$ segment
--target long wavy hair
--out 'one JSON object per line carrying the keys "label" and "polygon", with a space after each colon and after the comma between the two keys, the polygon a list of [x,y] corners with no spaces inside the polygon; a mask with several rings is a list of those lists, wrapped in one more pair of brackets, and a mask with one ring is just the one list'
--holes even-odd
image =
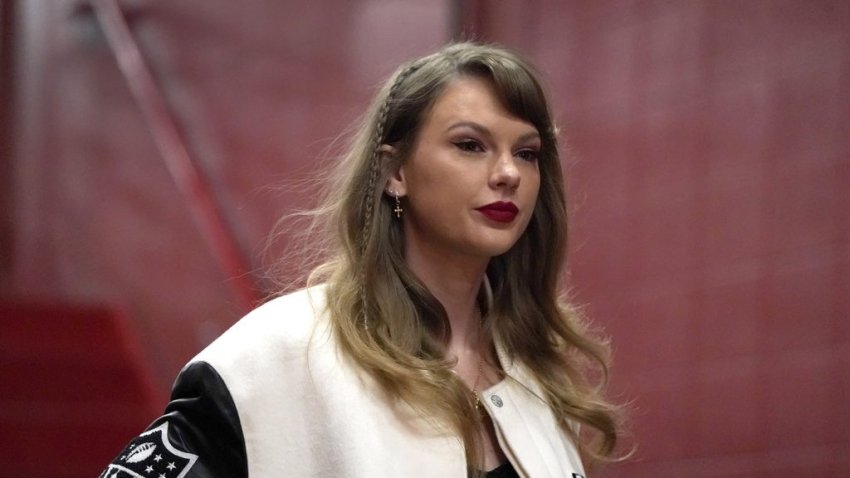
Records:
{"label": "long wavy hair", "polygon": [[[536,379],[547,402],[586,459],[607,461],[612,455],[620,433],[618,408],[605,399],[602,392],[607,378],[609,355],[607,344],[590,332],[577,310],[564,301],[559,292],[567,241],[567,210],[555,128],[544,92],[532,67],[516,55],[498,47],[469,43],[458,43],[401,66],[379,90],[345,154],[327,183],[322,205],[313,211],[312,237],[325,237],[326,261],[311,273],[308,283],[327,282],[327,305],[334,332],[344,353],[375,380],[388,397],[405,403],[437,426],[460,437],[463,443],[471,476],[482,467],[479,434],[480,420],[468,389],[451,370],[453,364],[445,355],[450,323],[443,307],[411,271],[405,262],[403,222],[393,219],[393,202],[383,191],[387,180],[413,149],[423,121],[436,99],[453,80],[467,75],[491,80],[509,113],[534,125],[543,141],[538,161],[541,181],[538,198],[528,227],[511,250],[490,260],[487,272],[493,300],[480,300],[487,328],[513,360],[522,364]],[[380,154],[381,145],[393,145],[400,154]]]}

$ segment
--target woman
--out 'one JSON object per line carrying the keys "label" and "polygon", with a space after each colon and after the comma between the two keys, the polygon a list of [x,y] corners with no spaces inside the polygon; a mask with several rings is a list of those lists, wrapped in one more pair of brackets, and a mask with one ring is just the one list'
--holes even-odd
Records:
{"label": "woman", "polygon": [[330,228],[329,261],[314,271],[307,289],[274,299],[249,314],[191,361],[178,377],[167,412],[124,450],[101,476],[231,477],[322,476],[584,476],[582,460],[606,459],[613,451],[618,436],[617,409],[605,400],[587,372],[606,372],[606,346],[590,337],[573,310],[558,300],[560,270],[565,256],[566,216],[562,174],[553,125],[543,93],[530,67],[515,55],[494,47],[466,43],[452,45],[401,67],[380,91],[328,189],[324,206],[316,211],[316,224]]}

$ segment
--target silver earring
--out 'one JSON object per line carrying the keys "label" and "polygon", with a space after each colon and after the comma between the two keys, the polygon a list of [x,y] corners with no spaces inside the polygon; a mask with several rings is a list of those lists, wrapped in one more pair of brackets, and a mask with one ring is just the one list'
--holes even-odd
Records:
{"label": "silver earring", "polygon": [[395,209],[392,211],[395,212],[397,218],[400,218],[403,211],[401,207],[400,198],[397,192],[393,191],[391,191],[395,198]]}

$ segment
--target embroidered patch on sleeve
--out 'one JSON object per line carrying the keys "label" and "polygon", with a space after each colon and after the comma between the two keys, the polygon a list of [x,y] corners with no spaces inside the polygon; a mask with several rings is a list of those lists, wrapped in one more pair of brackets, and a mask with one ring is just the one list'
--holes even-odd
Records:
{"label": "embroidered patch on sleeve", "polygon": [[168,421],[161,425],[143,433],[133,440],[107,468],[100,476],[100,478],[183,478],[194,464],[198,457],[197,455],[178,450],[170,442],[168,438]]}

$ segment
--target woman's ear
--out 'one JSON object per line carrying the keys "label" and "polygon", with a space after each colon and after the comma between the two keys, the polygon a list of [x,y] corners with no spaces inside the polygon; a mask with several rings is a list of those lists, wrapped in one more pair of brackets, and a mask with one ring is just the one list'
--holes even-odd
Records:
{"label": "woman's ear", "polygon": [[382,162],[385,161],[393,166],[384,188],[386,194],[392,197],[404,197],[406,194],[406,183],[404,175],[403,163],[397,159],[398,149],[391,145],[385,144],[380,147],[379,152],[382,156]]}

